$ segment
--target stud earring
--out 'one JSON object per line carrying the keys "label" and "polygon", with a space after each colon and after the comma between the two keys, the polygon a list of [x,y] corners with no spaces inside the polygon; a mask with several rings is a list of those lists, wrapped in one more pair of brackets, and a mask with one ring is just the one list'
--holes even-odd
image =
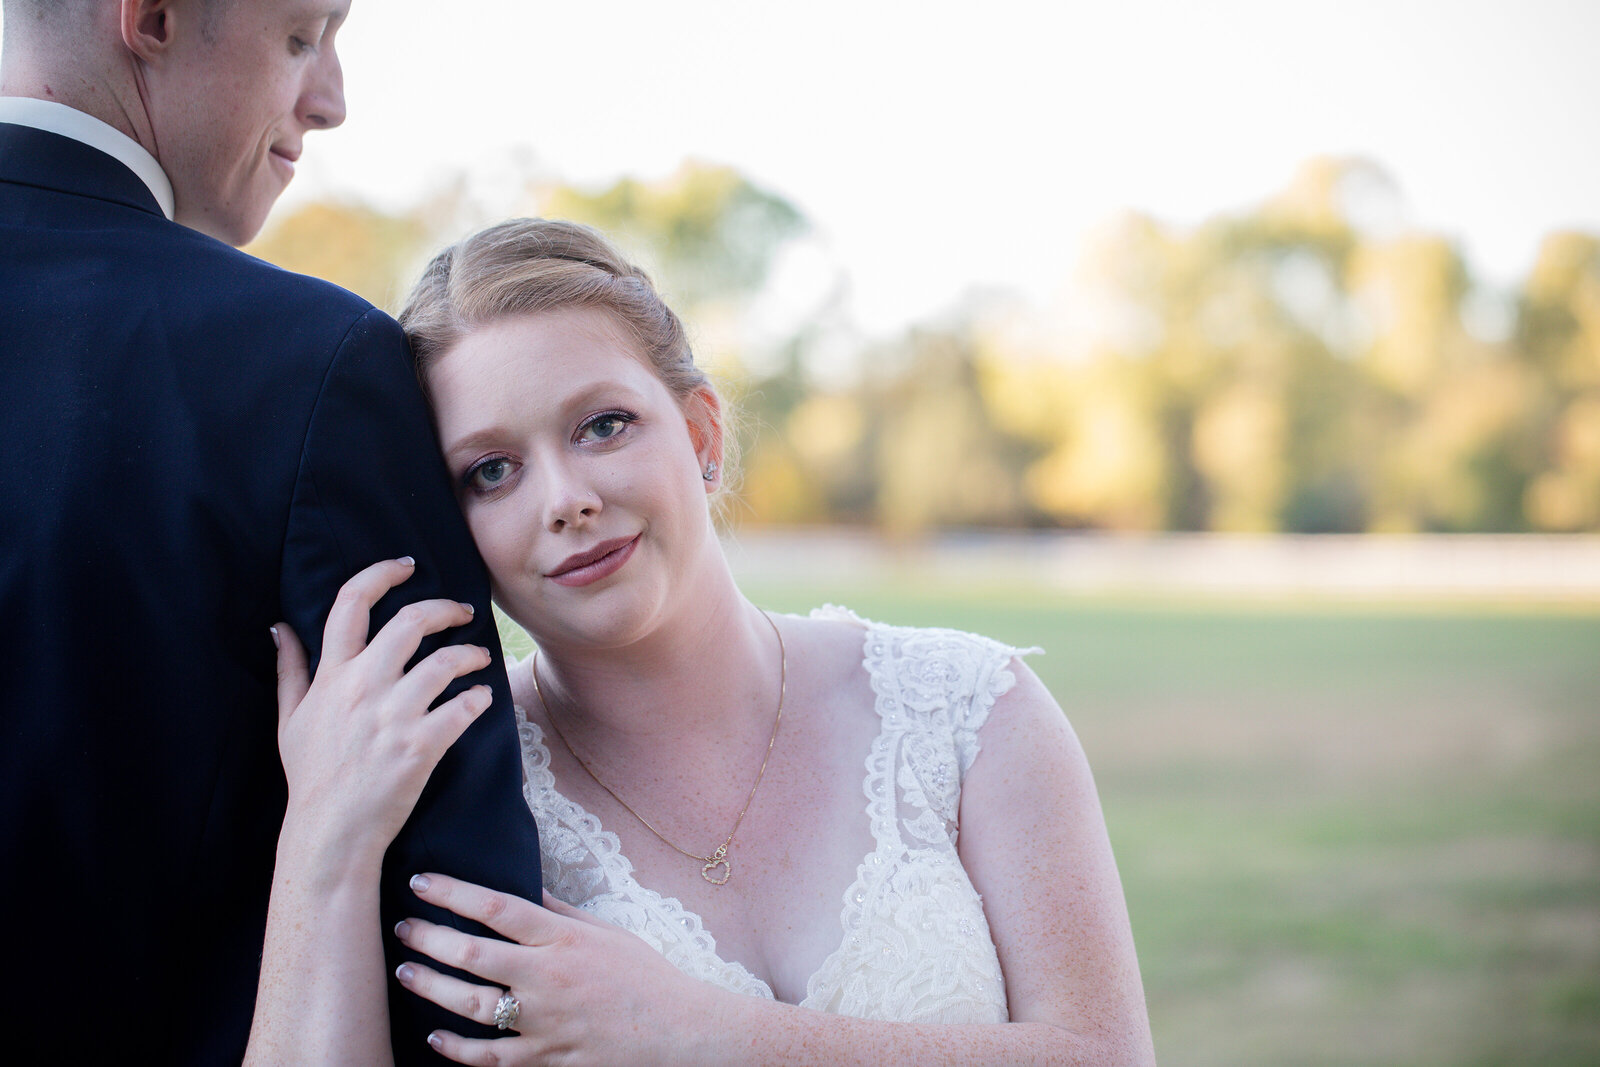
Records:
{"label": "stud earring", "polygon": [[703,474],[703,480],[710,482],[714,480],[718,470],[718,465],[714,460],[706,464]]}

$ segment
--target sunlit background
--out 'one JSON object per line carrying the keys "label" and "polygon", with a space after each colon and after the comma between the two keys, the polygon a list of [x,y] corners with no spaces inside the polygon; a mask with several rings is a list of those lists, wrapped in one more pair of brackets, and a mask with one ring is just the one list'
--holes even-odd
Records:
{"label": "sunlit background", "polygon": [[392,307],[428,251],[472,226],[513,213],[565,214],[601,225],[651,266],[752,422],[737,526],[851,523],[905,534],[952,527],[1235,532],[1564,532],[1600,530],[1600,156],[1589,106],[1600,97],[1600,4],[987,4],[814,3],[795,8],[732,3],[579,5],[464,3],[443,7],[391,0],[357,5],[343,40],[351,116],[344,131],[312,139],[303,171],[258,248],[263,255],[334,278]]}
{"label": "sunlit background", "polygon": [[310,137],[298,177],[253,251],[395,306],[428,253],[506,214],[566,215],[599,225],[651,267],[745,417],[742,488],[728,515],[730,553],[756,601],[785,611],[834,600],[888,621],[962,626],[1049,651],[1034,664],[1073,719],[1094,764],[1130,902],[1160,1058],[1167,1065],[1600,1063],[1600,206],[1600,3],[1566,2],[967,3],[812,0],[807,4],[360,0],[342,37],[351,117],[340,132]]}

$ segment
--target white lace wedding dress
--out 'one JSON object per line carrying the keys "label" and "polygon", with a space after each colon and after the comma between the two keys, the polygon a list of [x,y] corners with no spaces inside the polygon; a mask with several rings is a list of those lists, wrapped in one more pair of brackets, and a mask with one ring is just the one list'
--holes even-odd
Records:
{"label": "white lace wedding dress", "polygon": [[[864,799],[875,847],[860,863],[855,881],[842,892],[840,943],[806,985],[805,1007],[871,1019],[922,1022],[1004,1022],[1009,1018],[1002,974],[981,902],[957,856],[957,817],[962,779],[979,751],[977,734],[995,700],[1015,684],[1009,661],[1024,651],[957,630],[900,628],[871,623],[832,606],[813,612],[814,617],[851,619],[864,626],[864,666],[870,680],[882,726],[865,759]],[[686,973],[734,991],[772,999],[772,989],[739,963],[722,959],[698,915],[638,882],[615,834],[556,788],[542,731],[518,710],[528,801],[539,824],[545,888],[553,895],[640,936]]]}

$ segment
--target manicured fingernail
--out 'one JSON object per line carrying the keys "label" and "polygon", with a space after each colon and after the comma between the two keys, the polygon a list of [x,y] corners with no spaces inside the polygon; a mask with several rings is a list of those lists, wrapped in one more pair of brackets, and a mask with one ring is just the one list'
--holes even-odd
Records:
{"label": "manicured fingernail", "polygon": [[281,649],[281,640],[277,626],[268,627],[275,648]]}
{"label": "manicured fingernail", "polygon": [[409,922],[402,920],[394,926],[394,933],[396,937],[402,940],[409,936],[410,930]]}
{"label": "manicured fingernail", "polygon": [[415,559],[408,555],[399,558],[396,562],[397,562],[404,566],[410,567],[415,565]]}
{"label": "manicured fingernail", "polygon": [[442,1050],[443,1041],[437,1032],[430,1033],[427,1039],[429,1045],[436,1051]]}
{"label": "manicured fingernail", "polygon": [[429,889],[431,885],[429,878],[423,874],[417,874],[412,877],[409,883],[411,888],[416,892],[423,892]]}
{"label": "manicured fingernail", "polygon": [[414,971],[410,964],[406,963],[402,963],[396,970],[396,978],[403,983],[408,983],[414,978]]}
{"label": "manicured fingernail", "polygon": [[461,607],[466,610],[468,614],[475,614],[475,609],[473,605],[465,602],[461,602]]}

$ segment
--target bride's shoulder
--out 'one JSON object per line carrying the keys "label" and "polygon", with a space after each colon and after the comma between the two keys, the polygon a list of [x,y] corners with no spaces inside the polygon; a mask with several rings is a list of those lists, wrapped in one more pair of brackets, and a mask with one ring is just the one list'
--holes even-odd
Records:
{"label": "bride's shoulder", "polygon": [[791,699],[816,709],[834,711],[847,722],[861,715],[870,716],[873,705],[873,695],[864,664],[864,646],[870,624],[852,613],[830,606],[804,615],[772,614],[785,642],[787,655],[788,689]]}
{"label": "bride's shoulder", "polygon": [[804,615],[773,615],[787,644],[791,660],[809,664],[824,672],[853,672],[859,670],[862,662],[864,640],[870,625],[867,621],[844,609],[829,605]]}
{"label": "bride's shoulder", "polygon": [[925,685],[941,679],[948,684],[965,678],[968,688],[996,689],[995,695],[1009,688],[1014,678],[1009,668],[1020,665],[1018,658],[1041,650],[1012,646],[988,637],[956,629],[897,625],[868,620],[849,610],[829,604],[802,616],[783,616],[785,634],[796,660],[806,662],[815,673],[852,681],[870,676],[879,685]]}

